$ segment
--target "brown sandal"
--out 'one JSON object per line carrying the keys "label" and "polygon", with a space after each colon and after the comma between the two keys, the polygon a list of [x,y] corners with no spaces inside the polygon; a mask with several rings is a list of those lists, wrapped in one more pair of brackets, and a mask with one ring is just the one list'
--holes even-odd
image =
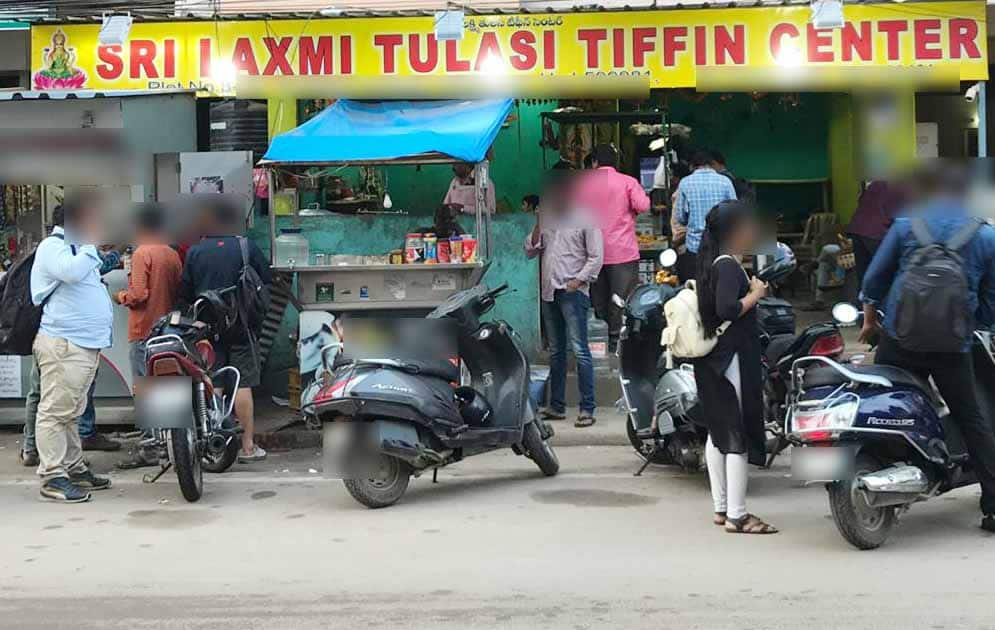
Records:
{"label": "brown sandal", "polygon": [[727,518],[725,524],[726,533],[745,534],[758,534],[762,535],[778,533],[778,529],[766,523],[757,517],[751,514],[747,514],[738,519]]}
{"label": "brown sandal", "polygon": [[717,526],[723,526],[727,521],[727,516],[725,512],[715,512],[714,514],[713,523]]}

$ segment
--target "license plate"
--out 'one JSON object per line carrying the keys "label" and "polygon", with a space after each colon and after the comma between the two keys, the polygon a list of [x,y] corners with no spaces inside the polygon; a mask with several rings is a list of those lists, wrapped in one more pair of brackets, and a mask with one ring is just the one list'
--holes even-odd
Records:
{"label": "license plate", "polygon": [[854,450],[848,447],[796,447],[791,450],[791,473],[793,479],[805,482],[828,482],[852,479],[854,475]]}
{"label": "license plate", "polygon": [[142,429],[189,429],[194,427],[194,420],[192,400],[192,380],[186,376],[161,376],[144,378],[138,389],[135,402],[136,406],[137,426]]}

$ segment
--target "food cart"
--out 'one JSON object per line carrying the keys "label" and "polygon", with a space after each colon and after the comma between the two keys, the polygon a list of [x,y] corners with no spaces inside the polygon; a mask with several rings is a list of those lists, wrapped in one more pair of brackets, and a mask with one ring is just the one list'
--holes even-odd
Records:
{"label": "food cart", "polygon": [[[494,208],[488,207],[488,165],[486,154],[511,109],[512,102],[506,99],[485,101],[369,102],[338,100],[306,123],[275,138],[259,166],[267,170],[269,189],[271,260],[274,272],[293,275],[297,305],[304,311],[339,313],[362,311],[430,310],[453,294],[476,283],[491,252],[490,218]],[[279,254],[278,214],[288,214],[293,225],[300,225],[304,215],[311,230],[322,223],[322,217],[333,217],[333,211],[319,208],[301,208],[295,194],[287,195],[279,183],[292,176],[338,167],[373,167],[473,163],[476,205],[473,255],[441,261],[423,253],[390,258],[390,252],[371,252],[370,256],[340,256],[333,252],[311,252],[306,248],[293,260]],[[355,211],[391,214],[388,190],[382,199],[359,199],[345,200]],[[405,239],[404,234],[398,234],[398,247]]]}

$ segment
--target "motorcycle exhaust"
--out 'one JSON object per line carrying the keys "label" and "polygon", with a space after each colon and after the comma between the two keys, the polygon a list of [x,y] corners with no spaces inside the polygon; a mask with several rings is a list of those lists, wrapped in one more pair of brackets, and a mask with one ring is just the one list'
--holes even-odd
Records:
{"label": "motorcycle exhaust", "polygon": [[207,448],[210,453],[216,455],[224,452],[227,446],[230,436],[228,436],[217,434],[213,434],[208,439],[207,444]]}
{"label": "motorcycle exhaust", "polygon": [[929,481],[923,470],[915,466],[903,465],[899,466],[893,466],[879,471],[858,476],[856,480],[858,487],[873,493],[896,493],[917,495],[926,492],[929,486]]}

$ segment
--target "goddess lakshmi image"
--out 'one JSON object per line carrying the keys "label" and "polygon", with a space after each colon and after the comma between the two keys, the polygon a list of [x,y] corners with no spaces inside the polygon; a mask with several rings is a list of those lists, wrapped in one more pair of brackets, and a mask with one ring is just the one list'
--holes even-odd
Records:
{"label": "goddess lakshmi image", "polygon": [[75,66],[76,57],[74,48],[66,46],[67,38],[64,32],[57,29],[53,34],[51,40],[51,47],[45,48],[43,56],[44,68],[34,74],[33,80],[35,89],[79,89],[84,87],[87,77],[85,73]]}

